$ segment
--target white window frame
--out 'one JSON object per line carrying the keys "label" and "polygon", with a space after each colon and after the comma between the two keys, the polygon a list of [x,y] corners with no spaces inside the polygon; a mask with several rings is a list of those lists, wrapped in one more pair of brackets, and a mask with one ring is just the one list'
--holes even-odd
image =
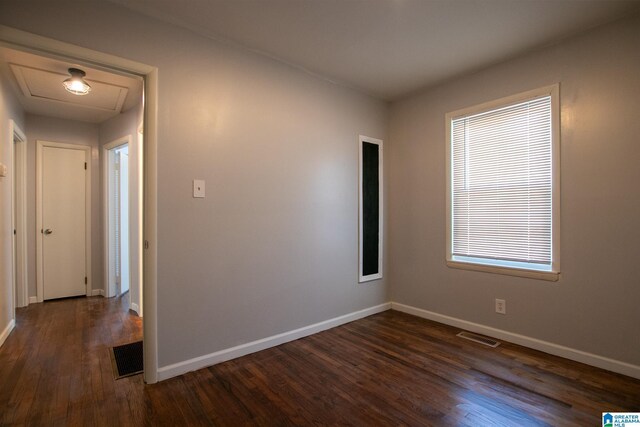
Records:
{"label": "white window frame", "polygon": [[[454,111],[446,114],[445,119],[446,141],[446,263],[448,267],[539,279],[553,281],[558,281],[560,272],[560,119],[559,84],[551,85]],[[452,173],[453,169],[451,127],[452,120],[462,116],[466,116],[483,112],[541,97],[551,96],[552,173],[552,256],[551,271],[539,271],[523,267],[492,264],[488,262],[469,258],[462,260],[453,258],[452,251],[452,196],[453,180]]]}

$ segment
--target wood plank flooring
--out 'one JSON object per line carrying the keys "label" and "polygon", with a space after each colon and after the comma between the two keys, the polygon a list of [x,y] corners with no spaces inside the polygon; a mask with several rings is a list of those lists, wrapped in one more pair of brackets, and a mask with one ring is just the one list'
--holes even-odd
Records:
{"label": "wood plank flooring", "polygon": [[455,337],[458,329],[393,311],[389,311],[283,345],[156,384],[145,386],[140,375],[114,381],[108,349],[112,346],[141,339],[141,320],[127,311],[127,300],[94,297],[48,302],[17,310],[17,326],[0,350],[0,425],[211,425],[234,426],[265,425],[349,425],[360,426],[397,425],[479,426],[600,425],[602,411],[640,411],[640,381],[507,343],[493,349]]}

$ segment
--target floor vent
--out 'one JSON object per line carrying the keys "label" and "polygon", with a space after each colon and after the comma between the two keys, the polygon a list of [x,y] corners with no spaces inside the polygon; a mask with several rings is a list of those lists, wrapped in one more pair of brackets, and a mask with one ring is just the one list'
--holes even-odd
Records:
{"label": "floor vent", "polygon": [[479,343],[494,348],[500,345],[500,342],[491,338],[476,334],[469,332],[461,332],[456,335],[459,337]]}
{"label": "floor vent", "polygon": [[118,379],[138,374],[143,372],[143,342],[141,341],[114,347],[111,350],[111,357],[113,370],[115,379]]}

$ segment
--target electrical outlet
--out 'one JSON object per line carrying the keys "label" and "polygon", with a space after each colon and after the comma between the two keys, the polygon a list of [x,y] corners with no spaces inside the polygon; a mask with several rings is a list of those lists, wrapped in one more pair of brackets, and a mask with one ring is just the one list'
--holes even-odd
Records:
{"label": "electrical outlet", "polygon": [[495,299],[495,312],[501,314],[505,314],[506,316],[506,300],[502,299]]}

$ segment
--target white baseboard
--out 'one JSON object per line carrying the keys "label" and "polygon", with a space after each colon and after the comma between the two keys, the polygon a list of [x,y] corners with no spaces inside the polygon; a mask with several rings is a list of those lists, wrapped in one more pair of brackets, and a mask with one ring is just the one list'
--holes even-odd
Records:
{"label": "white baseboard", "polygon": [[361,310],[301,328],[276,335],[251,342],[205,355],[181,362],[158,368],[158,381],[164,380],[192,371],[203,368],[259,351],[301,338],[387,310],[391,309],[391,303],[385,303],[380,305]]}
{"label": "white baseboard", "polygon": [[91,294],[91,296],[104,296],[104,294],[105,294],[103,289],[92,289]]}
{"label": "white baseboard", "polygon": [[395,302],[391,302],[391,309],[403,312],[434,321],[503,340],[547,353],[618,373],[640,379],[640,366],[616,360],[549,342],[487,326],[452,317]]}
{"label": "white baseboard", "polygon": [[11,320],[4,330],[2,332],[0,335],[0,346],[2,346],[9,335],[14,328],[15,326],[15,319],[11,319]]}
{"label": "white baseboard", "polygon": [[395,302],[390,302],[341,316],[311,325],[202,356],[159,368],[158,373],[158,382],[192,371],[210,366],[298,339],[378,313],[391,309],[496,338],[554,355],[632,377],[640,379],[640,366],[631,364],[545,341],[437,313]]}
{"label": "white baseboard", "polygon": [[139,308],[137,304],[132,302],[131,304],[130,302],[130,310],[134,311],[139,317]]}
{"label": "white baseboard", "polygon": [[29,304],[33,304],[38,302],[37,300],[37,296],[30,296],[29,299]]}

